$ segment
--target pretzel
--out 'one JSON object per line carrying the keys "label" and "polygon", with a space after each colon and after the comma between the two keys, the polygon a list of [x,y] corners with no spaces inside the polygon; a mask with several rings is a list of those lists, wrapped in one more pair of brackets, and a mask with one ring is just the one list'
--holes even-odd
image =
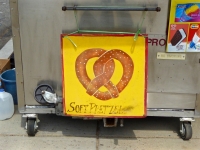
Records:
{"label": "pretzel", "polygon": [[[95,97],[100,100],[108,100],[112,98],[116,98],[120,95],[118,94],[124,90],[124,89],[128,84],[132,77],[134,67],[133,62],[130,56],[121,50],[117,49],[113,49],[109,51],[104,50],[99,48],[95,48],[93,49],[88,49],[86,50],[77,57],[75,66],[76,72],[76,74],[80,82],[87,91],[86,92],[90,95]],[[115,86],[110,80],[115,70],[115,66],[114,59],[118,60],[122,65],[123,69],[123,74],[119,82]],[[86,69],[86,65],[89,59],[93,58],[95,57],[99,57],[94,64],[93,69],[95,77],[92,81],[88,76]],[[103,92],[98,89],[103,86],[106,87],[108,91]]]}

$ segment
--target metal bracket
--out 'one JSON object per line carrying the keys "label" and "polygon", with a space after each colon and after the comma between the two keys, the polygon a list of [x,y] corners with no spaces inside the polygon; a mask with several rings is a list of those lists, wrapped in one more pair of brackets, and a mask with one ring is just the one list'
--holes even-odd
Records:
{"label": "metal bracket", "polygon": [[185,130],[183,126],[183,122],[180,122],[180,132],[182,136],[185,132]]}
{"label": "metal bracket", "polygon": [[193,118],[180,118],[181,123],[182,122],[187,122],[185,121],[192,122],[196,120]]}
{"label": "metal bracket", "polygon": [[184,127],[183,126],[184,122],[192,122],[196,120],[193,118],[180,118],[180,131],[181,135],[184,135],[185,131]]}
{"label": "metal bracket", "polygon": [[23,114],[22,116],[23,118],[27,118],[25,126],[26,131],[27,129],[27,124],[28,118],[31,118],[36,119],[35,129],[39,128],[38,127],[37,123],[40,121],[38,118],[37,114]]}
{"label": "metal bracket", "polygon": [[118,118],[103,118],[104,126],[105,127],[116,127],[117,126]]}
{"label": "metal bracket", "polygon": [[38,118],[37,115],[38,114],[23,114],[22,117],[25,118]]}
{"label": "metal bracket", "polygon": [[196,98],[195,111],[195,117],[199,117],[200,115],[200,94],[197,94]]}
{"label": "metal bracket", "polygon": [[62,102],[62,98],[61,98],[56,95],[56,93],[52,93],[47,91],[42,91],[42,95],[46,102],[47,101],[49,103],[54,103],[55,104],[61,102]]}

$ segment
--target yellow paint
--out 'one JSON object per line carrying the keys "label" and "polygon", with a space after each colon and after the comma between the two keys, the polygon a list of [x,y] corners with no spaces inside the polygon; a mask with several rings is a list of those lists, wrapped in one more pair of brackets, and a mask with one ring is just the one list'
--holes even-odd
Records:
{"label": "yellow paint", "polygon": [[194,5],[192,6],[185,11],[186,14],[189,14],[199,9],[198,5]]}
{"label": "yellow paint", "polygon": [[[63,91],[63,96],[65,100],[65,104],[64,109],[65,114],[73,116],[93,116],[97,117],[106,116],[132,116],[139,117],[145,115],[145,60],[145,37],[138,37],[137,43],[135,46],[134,51],[130,51],[133,44],[133,36],[94,36],[89,35],[75,36],[70,36],[70,39],[78,46],[75,48],[71,41],[66,38],[62,38],[63,45],[63,67],[64,71],[63,74],[64,78]],[[134,70],[133,75],[130,81],[125,89],[120,93],[119,92],[119,97],[104,101],[96,98],[86,93],[86,90],[83,86],[79,81],[76,74],[75,67],[75,63],[77,58],[81,53],[90,48],[101,48],[105,50],[118,49],[122,50],[130,56],[134,64]],[[120,80],[123,73],[123,68],[120,62],[114,59],[115,64],[115,68],[113,76],[110,80],[116,85]],[[88,76],[91,80],[95,78],[93,70],[93,66],[98,57],[90,59],[87,63],[86,68]],[[106,87],[102,87],[98,90],[107,91]]]}

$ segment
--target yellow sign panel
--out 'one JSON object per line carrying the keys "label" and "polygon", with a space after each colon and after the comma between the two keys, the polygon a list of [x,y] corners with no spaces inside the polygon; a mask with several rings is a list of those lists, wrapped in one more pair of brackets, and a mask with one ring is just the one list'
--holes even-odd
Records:
{"label": "yellow sign panel", "polygon": [[133,40],[133,35],[90,35],[80,35],[62,36],[63,84],[63,97],[64,101],[63,108],[66,115],[74,116],[103,117],[144,117],[146,114],[146,76],[147,70],[146,66],[147,52],[146,42],[148,40],[141,36],[140,35],[135,43]]}

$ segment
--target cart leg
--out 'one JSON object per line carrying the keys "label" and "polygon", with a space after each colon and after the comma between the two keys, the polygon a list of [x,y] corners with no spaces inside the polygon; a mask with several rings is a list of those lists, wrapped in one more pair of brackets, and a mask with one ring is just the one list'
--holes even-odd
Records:
{"label": "cart leg", "polygon": [[38,128],[37,121],[37,115],[35,114],[26,114],[22,116],[27,118],[26,121],[27,119],[25,129],[27,129],[27,132],[28,136],[35,136],[36,133]]}
{"label": "cart leg", "polygon": [[192,119],[194,118],[180,118],[180,134],[182,139],[184,140],[188,140],[192,138],[192,127],[191,122],[196,120]]}

